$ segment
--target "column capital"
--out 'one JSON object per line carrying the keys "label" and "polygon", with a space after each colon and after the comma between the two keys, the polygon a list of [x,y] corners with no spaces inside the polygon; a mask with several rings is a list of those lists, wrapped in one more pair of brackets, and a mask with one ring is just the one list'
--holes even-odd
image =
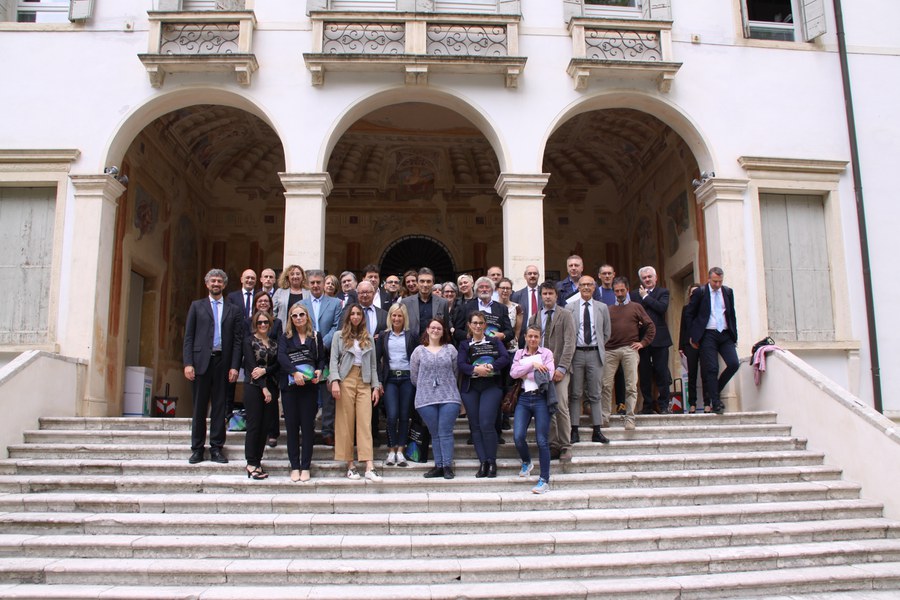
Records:
{"label": "column capital", "polygon": [[315,267],[320,268],[324,265],[325,247],[325,234],[327,197],[333,187],[331,176],[326,172],[319,173],[278,173],[285,191],[285,222],[283,262],[285,266],[292,264],[302,265],[306,268]]}
{"label": "column capital", "polygon": [[330,175],[327,171],[320,173],[278,173],[285,191],[286,195],[297,196],[305,196],[310,194],[327,196],[333,190],[333,183]]}
{"label": "column capital", "polygon": [[114,203],[126,191],[126,187],[111,175],[105,174],[98,174],[94,175],[69,175],[74,189],[74,193],[75,197],[95,196],[99,197],[109,202]]}
{"label": "column capital", "polygon": [[744,194],[749,184],[749,180],[745,179],[736,179],[710,178],[701,184],[695,191],[695,196],[698,202],[708,209],[714,202],[725,201],[743,202],[744,198]]}
{"label": "column capital", "polygon": [[531,196],[537,199],[542,199],[544,195],[543,190],[549,181],[550,173],[529,174],[501,173],[498,178],[495,184],[495,188],[500,196],[505,200],[508,196],[513,195],[521,197]]}

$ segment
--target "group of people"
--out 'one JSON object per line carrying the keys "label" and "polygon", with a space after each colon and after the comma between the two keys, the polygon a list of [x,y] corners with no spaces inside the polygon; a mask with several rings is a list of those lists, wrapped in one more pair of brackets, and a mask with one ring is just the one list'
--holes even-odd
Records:
{"label": "group of people", "polygon": [[[210,461],[224,463],[225,424],[240,372],[246,416],[246,475],[255,480],[269,477],[261,463],[265,445],[276,446],[279,438],[278,399],[283,407],[291,481],[309,482],[314,442],[334,446],[335,460],[345,462],[347,478],[381,482],[374,461],[374,438],[378,436],[380,411],[386,415],[387,466],[409,466],[405,454],[411,418],[419,417],[431,433],[434,464],[424,477],[454,479],[453,424],[464,412],[479,462],[475,477],[497,477],[497,449],[504,423],[500,404],[517,382],[513,438],[522,462],[520,477],[529,478],[533,465],[525,434],[534,420],[541,475],[532,491],[539,494],[550,490],[550,459],[570,460],[572,443],[580,442],[578,423],[583,405],[589,407],[593,442],[609,443],[602,431],[611,422],[613,393],[626,430],[634,430],[639,380],[645,413],[667,411],[670,381],[668,348],[673,344],[665,321],[670,292],[659,286],[653,266],[639,269],[640,285],[636,290],[608,264],[600,267],[597,280],[583,273],[583,259],[570,255],[565,280],[539,283],[540,271],[531,264],[524,272],[526,286],[517,291],[499,267],[488,268],[486,277],[459,276],[455,282],[437,283],[430,268],[388,276],[382,286],[379,267],[368,265],[361,280],[348,270],[336,277],[290,264],[277,282],[273,269],[263,269],[258,290],[255,271],[248,269],[241,276],[241,289],[224,296],[228,275],[215,268],[204,277],[208,296],[190,305],[184,340],[184,373],[193,384],[192,464],[205,460],[206,416],[209,410]],[[707,285],[694,287],[682,316],[682,339],[679,347],[688,362],[690,412],[696,411],[696,373],[703,372],[705,410],[724,411],[719,394],[737,368],[734,297],[722,283],[722,269],[712,268]],[[720,377],[717,372],[720,353],[727,364]],[[321,434],[315,432],[316,417],[321,408]]]}

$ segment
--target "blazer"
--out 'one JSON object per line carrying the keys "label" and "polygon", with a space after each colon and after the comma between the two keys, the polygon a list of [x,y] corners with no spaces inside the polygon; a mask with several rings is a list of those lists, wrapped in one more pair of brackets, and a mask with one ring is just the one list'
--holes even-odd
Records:
{"label": "blazer", "polygon": [[[711,311],[711,298],[708,284],[700,288],[692,295],[688,308],[688,313],[691,323],[689,329],[691,340],[699,344],[706,331],[706,326],[709,320]],[[733,342],[737,343],[737,334],[736,317],[734,305],[734,295],[732,289],[723,285],[721,289],[725,306],[725,317],[728,335],[732,338]]]}
{"label": "blazer", "polygon": [[[390,330],[385,329],[381,332],[376,341],[376,345],[377,351],[376,356],[379,366],[379,378],[383,385],[387,381],[390,370],[388,346],[388,341],[391,334]],[[419,337],[408,329],[404,334],[406,346],[407,358],[411,358],[413,352],[419,344]]]}
{"label": "blazer", "polygon": [[[245,309],[245,292],[243,288],[242,289],[230,292],[226,297],[226,302],[233,304],[239,309],[244,319],[249,319],[252,315],[252,310],[250,315],[246,314]],[[252,289],[251,294],[251,304],[253,304],[256,291]]]}
{"label": "blazer", "polygon": [[[371,307],[375,310],[376,318],[376,325],[373,337],[377,336],[388,327],[387,324],[387,311],[374,306]],[[346,305],[342,310],[339,319],[339,323],[343,323],[345,316],[350,305]],[[365,307],[360,306],[365,312]]]}
{"label": "blazer", "polygon": [[[418,299],[420,295],[416,294],[402,299],[401,303],[405,305],[407,309],[409,317],[408,328],[416,334],[420,331]],[[449,322],[448,305],[447,300],[439,296],[433,295],[431,297],[433,318],[440,320],[447,326]]]}
{"label": "blazer", "polygon": [[672,339],[666,321],[666,312],[668,308],[670,296],[668,289],[657,286],[645,298],[641,298],[639,291],[633,291],[630,293],[631,301],[641,304],[655,326],[655,336],[650,345],[652,347],[668,347],[672,345]]}
{"label": "blazer", "polygon": [[[566,306],[567,300],[574,295],[578,295],[579,294],[577,282],[573,281],[569,275],[568,277],[556,283],[557,291],[557,304],[561,306]],[[573,293],[573,286],[574,285],[575,290]]]}
{"label": "blazer", "polygon": [[[272,296],[273,315],[284,323],[289,319],[288,312],[291,309],[288,305],[290,297],[290,288],[277,288]],[[310,293],[304,289],[301,295],[301,299],[308,297]]]}
{"label": "blazer", "polygon": [[[458,350],[457,361],[458,370],[461,376],[461,380],[460,391],[464,393],[469,391],[474,370],[474,366],[468,361],[468,351],[470,340],[465,338],[460,345]],[[504,344],[495,338],[487,338],[489,343],[493,344],[499,353],[499,357],[494,364],[494,370],[496,374],[493,378],[495,384],[502,388],[504,383],[503,370],[507,368],[510,364],[510,358]]]}
{"label": "blazer", "polygon": [[[544,334],[542,345],[553,353],[554,361],[557,369],[567,373],[571,370],[571,365],[575,350],[577,338],[577,333],[575,329],[574,319],[571,312],[557,306],[552,316],[549,328]],[[539,312],[528,320],[528,325],[535,325],[540,328],[542,323],[542,313]]]}
{"label": "blazer", "polygon": [[[333,338],[328,381],[329,385],[336,381],[340,381],[348,375],[353,365],[354,358],[352,353],[344,348],[342,336],[338,335]],[[381,386],[378,374],[375,345],[373,344],[363,350],[361,360],[361,374],[363,382],[370,384],[373,389]]]}
{"label": "blazer", "polygon": [[[280,389],[284,390],[289,388],[287,377],[292,375],[296,369],[289,357],[289,353],[300,348],[301,344],[299,336],[294,335],[289,339],[282,333],[278,339],[278,360],[279,370],[278,377],[278,384]],[[322,336],[316,333],[315,335],[306,339],[305,345],[310,351],[314,358],[314,369],[324,372],[328,362],[327,355],[322,342]]]}
{"label": "blazer", "polygon": [[[601,364],[604,364],[605,354],[605,345],[611,334],[611,325],[608,308],[602,301],[592,300],[592,307],[594,312],[593,319],[596,334],[600,339],[596,340]],[[579,301],[568,304],[565,309],[572,313],[575,330],[576,348],[578,332],[582,326],[582,302],[579,297]]]}
{"label": "blazer", "polygon": [[[457,312],[455,317],[453,338],[458,345],[468,337],[468,330],[467,323],[469,314],[478,309],[478,298],[468,301],[462,306],[462,310]],[[514,337],[513,327],[509,319],[509,312],[506,306],[498,302],[494,301],[490,305],[491,312],[499,321],[499,331],[505,335],[504,344],[508,343]]]}
{"label": "blazer", "polygon": [[313,299],[311,295],[300,301],[307,310],[315,330],[320,334],[324,346],[327,351],[331,348],[332,340],[333,336],[340,326],[340,319],[342,309],[340,299],[323,294],[320,298],[320,305],[318,323],[315,318],[315,311],[313,308]]}
{"label": "blazer", "polygon": [[[183,345],[183,366],[193,366],[197,375],[205,374],[209,365],[213,348],[214,324],[212,308],[208,296],[192,302],[187,315]],[[241,347],[243,337],[242,312],[232,304],[222,301],[221,332],[222,354],[225,365],[238,370],[242,354]]]}
{"label": "blazer", "polygon": [[380,288],[376,290],[375,297],[380,298],[381,302],[379,307],[375,304],[377,308],[380,308],[387,311],[389,307],[393,304],[393,300],[390,293],[383,289]]}
{"label": "blazer", "polygon": [[[520,348],[525,348],[524,337],[530,318],[529,308],[530,296],[529,288],[527,286],[512,293],[510,301],[520,305],[522,308],[524,316],[520,330],[516,333],[518,340],[518,344]],[[543,304],[541,298],[540,286],[537,286],[536,290],[537,312],[539,313],[543,308]]]}
{"label": "blazer", "polygon": [[[277,354],[265,364],[266,371],[266,375],[258,379],[253,379],[251,375],[253,369],[260,365],[257,364],[252,347],[253,335],[249,334],[243,337],[242,346],[242,357],[241,366],[244,371],[244,379],[243,383],[260,386],[265,385],[271,389],[274,389],[275,383],[275,377],[279,370],[279,363]],[[273,340],[270,335],[268,336],[271,343],[277,344],[277,338]]]}

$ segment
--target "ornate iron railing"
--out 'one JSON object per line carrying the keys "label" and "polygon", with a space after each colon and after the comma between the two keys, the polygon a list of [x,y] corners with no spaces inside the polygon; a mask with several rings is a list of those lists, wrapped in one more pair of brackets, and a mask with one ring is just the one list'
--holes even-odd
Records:
{"label": "ornate iron railing", "polygon": [[585,31],[586,58],[609,60],[638,61],[663,61],[663,53],[659,33],[655,31],[621,30],[590,29]]}
{"label": "ornate iron railing", "polygon": [[428,24],[426,31],[427,42],[426,53],[430,55],[463,56],[508,56],[507,35],[507,28],[502,25],[467,25],[445,24]]}
{"label": "ornate iron railing", "polygon": [[165,23],[162,27],[160,35],[160,53],[171,55],[231,54],[239,52],[240,26],[236,23]]}
{"label": "ornate iron railing", "polygon": [[323,28],[322,53],[335,54],[357,53],[362,54],[402,54],[405,49],[405,41],[406,35],[404,23],[374,22],[330,22],[324,24]]}

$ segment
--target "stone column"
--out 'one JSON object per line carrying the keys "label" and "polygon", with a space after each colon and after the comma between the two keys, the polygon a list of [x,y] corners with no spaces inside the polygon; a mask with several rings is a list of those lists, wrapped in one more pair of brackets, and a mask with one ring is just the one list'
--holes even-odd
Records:
{"label": "stone column", "polygon": [[[710,268],[716,266],[724,270],[724,284],[734,290],[735,308],[738,327],[738,356],[748,356],[754,340],[752,334],[755,329],[751,320],[750,304],[752,300],[749,289],[750,270],[748,266],[745,226],[745,197],[749,180],[712,178],[705,181],[695,192],[698,203],[702,206],[704,215],[708,264]],[[739,409],[739,401],[736,395],[737,383],[736,376],[726,388],[722,399],[730,411]],[[706,283],[707,273],[698,273],[700,283]]]}
{"label": "stone column", "polygon": [[69,287],[67,295],[65,344],[61,349],[63,354],[89,360],[81,412],[85,416],[108,416],[108,404],[107,391],[115,380],[115,375],[108,372],[107,344],[109,321],[109,309],[117,200],[127,189],[111,175],[70,175],[74,191],[73,238],[69,264],[65,266],[69,271]]}
{"label": "stone column", "polygon": [[324,267],[324,239],[325,235],[327,196],[333,187],[330,175],[326,173],[279,173],[285,191],[285,210],[284,265],[297,264],[306,269],[320,269]]}
{"label": "stone column", "polygon": [[524,285],[524,273],[526,265],[533,264],[538,266],[540,272],[544,274],[544,254],[543,191],[549,180],[549,174],[523,174],[501,173],[494,187],[502,199],[504,273],[514,281],[516,290]]}

